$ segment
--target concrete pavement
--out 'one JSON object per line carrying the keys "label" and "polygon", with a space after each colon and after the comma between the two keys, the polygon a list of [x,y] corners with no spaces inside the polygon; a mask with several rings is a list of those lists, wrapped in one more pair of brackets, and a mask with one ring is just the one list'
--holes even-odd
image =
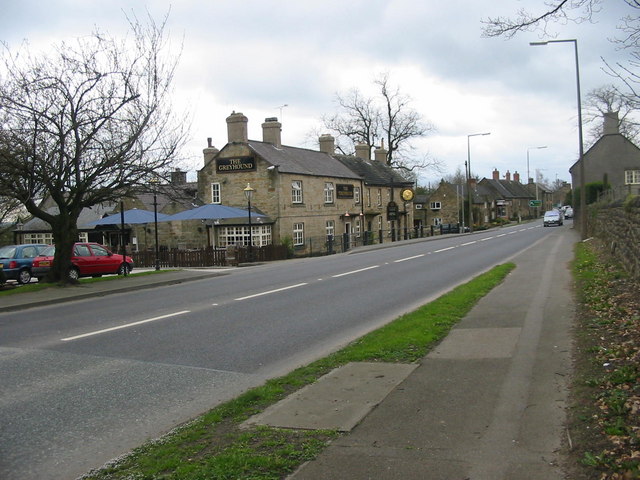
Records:
{"label": "concrete pavement", "polygon": [[[430,354],[347,434],[334,441],[317,459],[305,464],[291,476],[292,480],[360,479],[391,480],[551,480],[564,478],[561,449],[566,433],[564,429],[565,411],[571,372],[571,328],[574,315],[574,306],[569,265],[578,236],[573,230],[559,229],[511,260],[518,265],[504,282],[478,303],[472,310]],[[336,401],[345,401],[343,388],[335,392]]]}

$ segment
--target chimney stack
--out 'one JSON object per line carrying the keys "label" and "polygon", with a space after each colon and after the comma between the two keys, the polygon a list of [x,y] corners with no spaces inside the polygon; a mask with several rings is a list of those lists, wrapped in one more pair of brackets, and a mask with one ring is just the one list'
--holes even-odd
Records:
{"label": "chimney stack", "polygon": [[181,185],[187,183],[187,172],[180,171],[182,170],[176,167],[176,171],[171,172],[171,184],[176,185]]}
{"label": "chimney stack", "polygon": [[499,172],[496,167],[492,173],[492,176],[493,180],[499,180],[500,176]]}
{"label": "chimney stack", "polygon": [[511,174],[509,170],[508,169],[505,175],[505,177],[507,181],[511,181]]}
{"label": "chimney stack", "polygon": [[215,156],[219,151],[216,147],[212,145],[212,138],[208,137],[207,142],[208,146],[204,149],[203,148],[204,163],[205,165],[212,161]]}
{"label": "chimney stack", "polygon": [[375,149],[374,152],[374,160],[383,164],[386,164],[388,151],[384,148],[384,138],[381,145],[381,146]]}
{"label": "chimney stack", "polygon": [[335,139],[332,135],[328,134],[322,134],[319,138],[319,147],[320,151],[325,153],[329,155],[334,155],[335,151]]}
{"label": "chimney stack", "polygon": [[355,145],[355,156],[362,159],[366,160],[370,160],[370,149],[369,145],[360,143]]}
{"label": "chimney stack", "polygon": [[516,182],[520,183],[520,175],[516,170],[513,175],[513,180]]}
{"label": "chimney stack", "polygon": [[248,132],[247,130],[248,118],[241,113],[236,113],[235,111],[226,119],[228,132],[228,143],[248,143]]}
{"label": "chimney stack", "polygon": [[266,121],[262,124],[263,134],[263,142],[271,144],[278,148],[282,147],[281,142],[281,130],[282,124],[278,121],[277,117],[271,117],[264,120]]}
{"label": "chimney stack", "polygon": [[608,112],[604,114],[603,135],[616,134],[620,134],[619,127],[619,121],[618,112]]}

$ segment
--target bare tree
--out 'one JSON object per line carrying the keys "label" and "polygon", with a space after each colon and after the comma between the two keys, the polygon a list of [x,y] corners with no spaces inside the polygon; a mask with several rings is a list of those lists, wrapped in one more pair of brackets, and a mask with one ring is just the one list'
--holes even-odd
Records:
{"label": "bare tree", "polygon": [[[59,44],[48,54],[32,54],[26,44],[14,54],[5,44],[1,59],[0,100],[0,192],[21,202],[32,215],[50,224],[57,248],[50,280],[67,283],[72,245],[78,238],[78,218],[83,209],[104,202],[116,201],[128,196],[152,175],[168,170],[186,140],[186,125],[183,120],[174,118],[168,98],[179,55],[172,55],[165,31],[167,16],[159,25],[150,18],[144,25],[135,18],[128,18],[130,34],[119,41],[97,31],[90,36]],[[53,214],[40,206],[42,198],[49,198],[57,208]]]}
{"label": "bare tree", "polygon": [[[544,6],[539,13],[532,13],[524,9],[519,9],[514,17],[490,17],[482,21],[484,25],[483,32],[485,36],[490,37],[502,36],[508,38],[513,38],[518,32],[539,30],[545,35],[551,35],[549,29],[551,24],[572,22],[579,23],[591,20],[595,14],[599,12],[601,8],[602,0],[548,0],[540,3]],[[622,0],[629,4],[637,3],[637,0]]]}
{"label": "bare tree", "polygon": [[603,117],[608,114],[614,113],[618,113],[618,127],[620,132],[635,143],[640,137],[640,126],[631,116],[638,111],[636,104],[629,96],[624,94],[613,85],[607,85],[602,87],[594,89],[587,94],[585,100],[585,108],[583,116],[584,122],[592,125],[586,140],[587,145],[593,145],[603,134]]}
{"label": "bare tree", "polygon": [[425,136],[435,129],[432,125],[423,121],[422,116],[410,106],[411,100],[400,92],[399,87],[391,87],[388,74],[383,74],[373,82],[379,88],[379,97],[366,97],[357,89],[353,89],[344,95],[336,94],[339,111],[333,115],[322,117],[324,127],[336,135],[337,148],[344,154],[353,154],[355,144],[361,143],[369,146],[369,151],[376,146],[384,146],[387,151],[386,163],[390,166],[408,172],[428,168],[437,168],[440,163],[426,156],[418,160],[410,154],[413,150],[411,141]]}

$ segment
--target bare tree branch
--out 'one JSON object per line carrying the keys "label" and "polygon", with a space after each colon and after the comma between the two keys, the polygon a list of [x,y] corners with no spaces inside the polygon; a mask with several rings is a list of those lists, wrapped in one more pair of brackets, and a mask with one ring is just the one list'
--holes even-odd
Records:
{"label": "bare tree branch", "polygon": [[[167,170],[176,159],[186,140],[187,123],[173,116],[169,96],[179,55],[170,55],[165,31],[167,16],[157,25],[150,16],[145,24],[129,17],[130,36],[120,40],[96,32],[73,43],[60,43],[50,55],[33,54],[26,45],[13,54],[6,44],[0,62],[3,76],[0,82],[0,121],[1,133],[0,166],[6,174],[0,177],[0,190],[21,202],[31,214],[49,223],[57,246],[53,274],[56,281],[65,281],[73,242],[77,236],[77,220],[83,208],[128,196],[154,173]],[[59,211],[51,215],[39,205],[42,198],[51,198]]]}

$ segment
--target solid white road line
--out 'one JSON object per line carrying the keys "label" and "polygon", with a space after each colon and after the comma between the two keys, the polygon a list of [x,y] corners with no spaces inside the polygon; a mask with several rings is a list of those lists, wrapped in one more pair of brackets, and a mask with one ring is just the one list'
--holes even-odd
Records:
{"label": "solid white road line", "polygon": [[266,295],[283,291],[303,286],[309,284],[307,283],[302,283],[294,285],[293,285],[281,288],[263,292],[243,297],[237,298],[234,300],[239,301],[249,299]]}
{"label": "solid white road line", "polygon": [[113,331],[131,327],[168,318],[179,315],[190,313],[189,309],[182,311],[155,317],[140,321],[100,330],[79,335],[65,338],[61,339],[62,342],[71,341],[87,337],[101,334]]}
{"label": "solid white road line", "polygon": [[425,256],[425,254],[424,254],[415,255],[415,256],[399,259],[394,261],[394,263],[398,263],[403,262],[409,260],[411,260]]}
{"label": "solid white road line", "polygon": [[377,265],[369,267],[368,267],[348,272],[342,273],[343,274],[332,275],[333,278],[338,278],[344,276],[353,274],[358,273],[369,270],[374,269],[380,267]]}
{"label": "solid white road line", "polygon": [[442,252],[456,248],[457,247],[453,246],[451,247],[445,248],[433,251],[435,252],[433,253],[438,253]]}

